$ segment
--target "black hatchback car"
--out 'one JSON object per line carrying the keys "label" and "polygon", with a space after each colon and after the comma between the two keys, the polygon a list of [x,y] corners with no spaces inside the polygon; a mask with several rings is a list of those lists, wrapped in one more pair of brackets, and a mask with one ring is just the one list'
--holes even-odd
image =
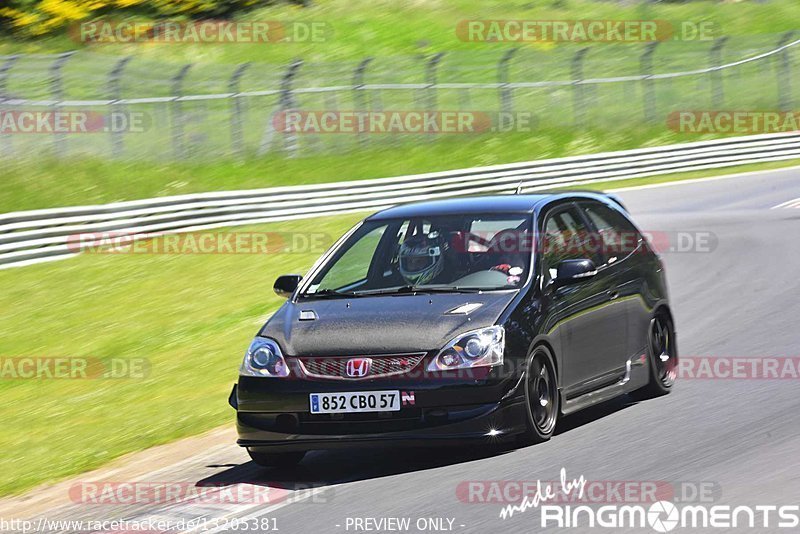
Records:
{"label": "black hatchback car", "polygon": [[275,281],[274,291],[288,299],[266,323],[248,348],[229,402],[237,411],[238,442],[259,465],[283,465],[299,462],[307,450],[377,445],[490,444],[513,437],[529,443],[550,439],[558,417],[626,393],[645,398],[668,393],[675,382],[678,354],[662,263],[618,200],[602,193],[569,193],[473,197],[400,205],[369,216],[335,243],[306,276],[286,275]]}

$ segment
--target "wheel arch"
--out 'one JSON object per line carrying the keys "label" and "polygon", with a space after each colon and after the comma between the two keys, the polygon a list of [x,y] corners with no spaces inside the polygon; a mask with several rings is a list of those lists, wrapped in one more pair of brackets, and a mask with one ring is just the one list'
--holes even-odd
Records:
{"label": "wheel arch", "polygon": [[653,318],[661,314],[666,314],[670,320],[674,331],[675,327],[674,314],[673,316],[672,311],[670,306],[667,302],[663,301],[657,304],[654,308],[652,314]]}

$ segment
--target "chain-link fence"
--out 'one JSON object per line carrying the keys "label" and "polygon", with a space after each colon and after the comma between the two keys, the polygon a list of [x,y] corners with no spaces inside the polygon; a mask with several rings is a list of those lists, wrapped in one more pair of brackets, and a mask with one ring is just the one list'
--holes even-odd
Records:
{"label": "chain-link fence", "polygon": [[[390,58],[366,58],[361,61],[315,63],[298,60],[282,65],[247,63],[238,65],[168,64],[136,57],[117,57],[85,51],[55,55],[0,56],[0,157],[83,156],[158,160],[212,158],[290,157],[353,150],[372,145],[432,142],[432,133],[406,130],[393,133],[360,128],[321,129],[286,126],[286,112],[293,111],[304,117],[323,113],[468,112],[487,117],[492,126],[478,131],[457,131],[467,135],[497,135],[505,113],[508,131],[597,129],[622,132],[634,127],[667,127],[671,112],[690,110],[792,110],[797,100],[795,95],[800,31],[783,34],[719,39],[712,41],[673,41],[645,44],[561,44],[547,51],[531,47],[464,51]],[[78,125],[54,128],[52,113],[61,113]],[[513,121],[525,114],[524,128]],[[39,120],[29,132],[23,127]]]}

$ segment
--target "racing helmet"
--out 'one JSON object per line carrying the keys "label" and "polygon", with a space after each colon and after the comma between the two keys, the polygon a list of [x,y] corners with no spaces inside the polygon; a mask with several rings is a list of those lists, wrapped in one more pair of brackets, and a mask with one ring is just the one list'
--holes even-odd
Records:
{"label": "racing helmet", "polygon": [[400,246],[398,257],[399,269],[400,273],[409,285],[421,285],[429,283],[444,270],[444,254],[447,244],[438,230],[432,229],[426,234],[419,229],[414,235],[409,235]]}

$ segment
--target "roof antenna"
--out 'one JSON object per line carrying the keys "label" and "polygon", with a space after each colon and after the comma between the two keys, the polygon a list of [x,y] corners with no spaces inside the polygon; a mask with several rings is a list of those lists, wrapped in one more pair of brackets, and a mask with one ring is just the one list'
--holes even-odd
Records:
{"label": "roof antenna", "polygon": [[523,183],[524,182],[520,181],[516,189],[514,194],[517,195],[521,195],[522,193],[522,189]]}

